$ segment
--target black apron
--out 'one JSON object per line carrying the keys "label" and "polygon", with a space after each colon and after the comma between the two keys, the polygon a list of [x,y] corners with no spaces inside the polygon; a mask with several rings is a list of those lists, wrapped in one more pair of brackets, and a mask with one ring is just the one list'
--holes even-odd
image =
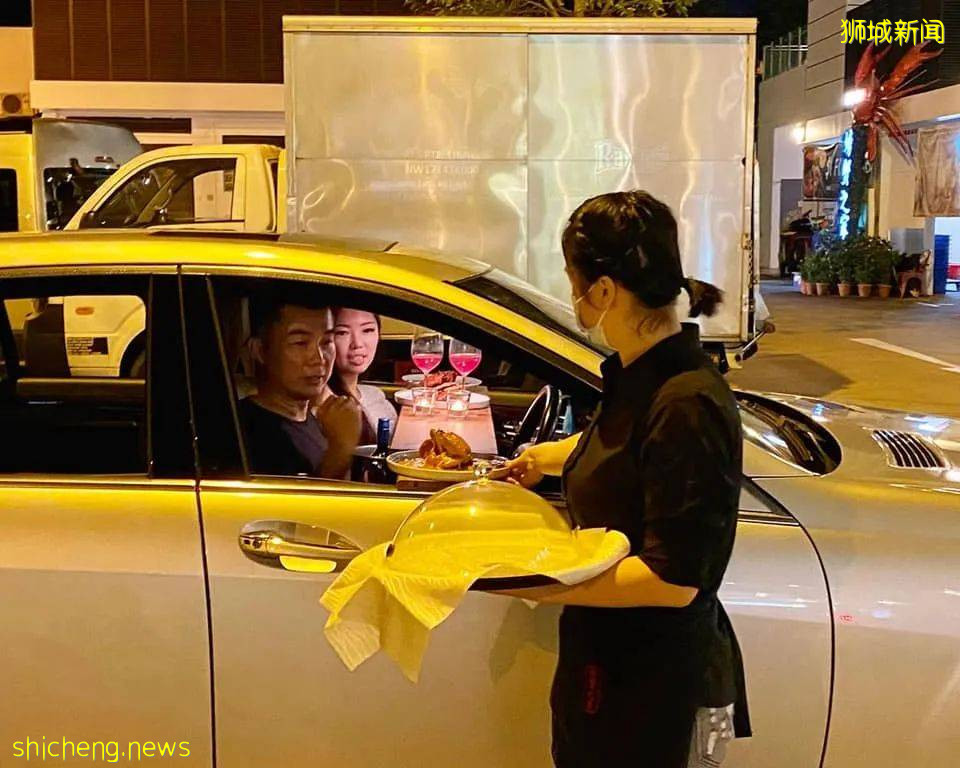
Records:
{"label": "black apron", "polygon": [[668,583],[698,588],[697,598],[686,608],[613,608],[565,607],[561,620],[559,661],[551,696],[554,762],[558,768],[617,767],[685,768],[697,708],[734,705],[736,736],[750,735],[741,656],[732,627],[717,595],[734,542],[742,467],[740,420],[731,390],[700,347],[696,326],[684,323],[682,332],[662,341],[624,369],[615,354],[603,364],[604,392],[598,411],[564,468],[564,488],[571,522],[581,527],[606,527],[622,531],[631,540],[631,551]]}

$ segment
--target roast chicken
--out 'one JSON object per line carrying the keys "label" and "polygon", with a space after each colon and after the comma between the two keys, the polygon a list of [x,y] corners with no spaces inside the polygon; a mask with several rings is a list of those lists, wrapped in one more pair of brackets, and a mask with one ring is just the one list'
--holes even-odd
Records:
{"label": "roast chicken", "polygon": [[429,438],[422,443],[419,449],[419,454],[425,466],[442,469],[466,469],[472,464],[473,456],[469,444],[460,436],[454,433],[436,429],[431,429]]}

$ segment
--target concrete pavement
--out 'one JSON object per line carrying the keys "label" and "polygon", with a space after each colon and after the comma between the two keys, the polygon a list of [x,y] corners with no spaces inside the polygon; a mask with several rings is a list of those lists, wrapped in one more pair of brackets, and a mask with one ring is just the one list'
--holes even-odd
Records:
{"label": "concrete pavement", "polygon": [[761,287],[777,331],[760,339],[758,353],[728,377],[733,385],[743,388],[804,394],[843,402],[960,417],[960,293],[950,292],[943,296],[904,300],[871,298],[804,297],[786,281],[765,281]]}

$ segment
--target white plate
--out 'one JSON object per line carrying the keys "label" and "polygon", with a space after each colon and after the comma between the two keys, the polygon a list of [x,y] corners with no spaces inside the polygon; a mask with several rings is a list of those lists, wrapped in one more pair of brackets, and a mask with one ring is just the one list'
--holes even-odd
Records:
{"label": "white plate", "polygon": [[[387,458],[388,467],[398,475],[418,479],[438,481],[463,482],[474,479],[474,468],[464,469],[442,469],[423,466],[418,466],[415,462],[420,459],[419,452],[415,450],[409,450],[392,453]],[[474,454],[474,462],[485,460],[500,463],[506,463],[506,458],[489,454]],[[497,466],[489,472],[488,477],[495,480],[505,477],[509,474],[509,470],[504,466]]]}
{"label": "white plate", "polygon": [[[469,409],[481,409],[489,406],[490,402],[489,396],[475,392],[470,392],[470,396]],[[394,397],[396,402],[402,406],[413,406],[413,401],[412,390],[408,389],[396,390]],[[447,400],[436,399],[434,407],[438,410],[447,410]]]}
{"label": "white plate", "polygon": [[[401,377],[402,381],[412,386],[420,386],[424,378],[423,373],[418,373],[414,374],[408,374]],[[465,380],[465,387],[469,388],[478,386],[482,383],[481,380],[475,377],[468,376]]]}

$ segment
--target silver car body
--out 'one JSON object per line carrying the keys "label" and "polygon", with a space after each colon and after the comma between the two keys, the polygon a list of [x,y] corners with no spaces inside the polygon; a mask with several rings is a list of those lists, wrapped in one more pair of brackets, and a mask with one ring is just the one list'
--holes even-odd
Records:
{"label": "silver car body", "polygon": [[[419,684],[412,686],[384,656],[348,673],[323,638],[324,613],[317,600],[333,575],[294,573],[253,562],[238,547],[238,533],[253,520],[282,520],[334,530],[365,547],[387,540],[424,495],[390,488],[301,479],[193,479],[188,471],[180,478],[0,475],[0,602],[5,694],[0,700],[1,749],[28,738],[188,741],[191,753],[177,765],[218,765],[225,768],[315,763],[358,766],[549,766],[548,690],[555,661],[557,609],[471,592],[451,619],[434,631]],[[960,477],[960,425],[948,420],[857,409],[787,395],[764,400],[821,424],[842,446],[841,464],[830,474],[817,476],[784,458],[766,435],[745,440],[745,486],[734,554],[721,593],[742,644],[755,736],[732,745],[728,764],[743,768],[880,767],[950,764],[957,753],[960,716]],[[518,333],[561,356],[595,382],[600,356],[450,283],[479,269],[473,262],[434,264],[428,257],[244,240],[127,234],[0,241],[0,291],[18,278],[70,274],[149,274],[184,281],[239,274],[353,285],[458,313],[509,338]],[[879,428],[917,435],[949,466],[939,469],[894,468],[874,434]]]}

